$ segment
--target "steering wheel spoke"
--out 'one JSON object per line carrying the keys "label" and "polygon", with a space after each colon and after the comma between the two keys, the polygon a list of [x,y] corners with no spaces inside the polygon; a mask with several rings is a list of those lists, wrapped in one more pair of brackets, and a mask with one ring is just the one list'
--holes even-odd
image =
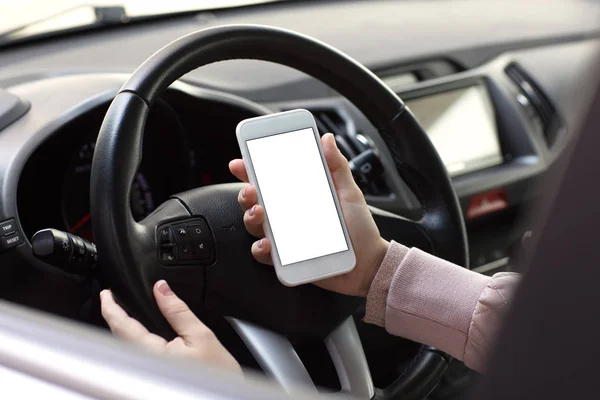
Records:
{"label": "steering wheel spoke", "polygon": [[421,221],[415,221],[393,213],[372,206],[368,206],[372,215],[380,231],[382,237],[388,241],[393,240],[406,246],[411,247],[416,247],[424,251],[432,252],[432,243],[430,238]]}
{"label": "steering wheel spoke", "polygon": [[[286,390],[291,392],[301,384],[304,389],[308,388],[317,392],[315,385],[289,340],[284,336],[256,325],[234,318],[227,318],[266,374],[278,383]],[[371,399],[375,393],[372,379],[364,351],[353,318],[348,316],[324,341],[327,349],[335,367],[341,386],[341,393],[349,394],[358,399]]]}

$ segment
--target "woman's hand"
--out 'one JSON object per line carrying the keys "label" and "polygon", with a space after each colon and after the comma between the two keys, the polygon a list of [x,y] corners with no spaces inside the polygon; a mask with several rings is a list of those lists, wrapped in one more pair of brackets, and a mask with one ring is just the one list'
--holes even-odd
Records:
{"label": "woman's hand", "polygon": [[153,292],[158,306],[161,312],[173,329],[179,336],[169,342],[157,335],[151,333],[139,322],[128,315],[114,300],[110,290],[105,290],[100,293],[102,314],[114,335],[144,347],[149,350],[159,353],[195,358],[205,363],[223,368],[241,375],[242,371],[240,365],[222,345],[210,329],[197,318],[183,301],[176,296],[165,281],[161,280],[154,285]]}
{"label": "woman's hand", "polygon": [[[314,284],[325,289],[344,294],[366,297],[371,284],[386,253],[389,243],[382,238],[369,210],[364,197],[354,180],[347,161],[338,149],[333,134],[326,134],[321,139],[323,150],[341,205],[345,221],[349,231],[356,257],[356,266],[351,272],[319,281]],[[264,237],[263,225],[265,212],[263,208],[257,204],[257,193],[255,188],[251,184],[240,191],[238,198],[240,204],[245,211],[244,222],[248,232],[260,239],[253,244],[251,251],[256,260],[262,263],[272,265],[271,250],[271,244],[268,239]],[[230,162],[229,167],[232,173],[240,180],[248,183],[248,177],[243,160],[237,159]],[[310,196],[310,188],[298,187],[297,196]]]}

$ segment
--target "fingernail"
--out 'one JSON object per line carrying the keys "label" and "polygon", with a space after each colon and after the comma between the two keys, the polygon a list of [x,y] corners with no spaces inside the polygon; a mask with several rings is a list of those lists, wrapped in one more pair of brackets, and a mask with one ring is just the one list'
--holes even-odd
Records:
{"label": "fingernail", "polygon": [[249,210],[249,216],[254,216],[256,207],[256,205],[255,205],[250,209]]}
{"label": "fingernail", "polygon": [[263,247],[264,243],[264,239],[262,239],[258,241],[257,246],[260,250]]}
{"label": "fingernail", "polygon": [[242,193],[242,197],[245,198],[246,196],[247,190],[247,186],[243,188]]}
{"label": "fingernail", "polygon": [[104,296],[106,292],[109,292],[107,291],[109,290],[105,289],[101,291],[100,294],[99,294],[101,298]]}
{"label": "fingernail", "polygon": [[173,295],[173,292],[169,286],[166,281],[162,280],[157,284],[157,289],[161,295],[162,294],[164,296],[168,296]]}

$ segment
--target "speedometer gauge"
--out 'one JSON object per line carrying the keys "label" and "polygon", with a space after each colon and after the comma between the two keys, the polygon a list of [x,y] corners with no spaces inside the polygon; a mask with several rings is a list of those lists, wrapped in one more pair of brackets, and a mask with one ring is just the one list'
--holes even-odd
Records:
{"label": "speedometer gauge", "polygon": [[[90,183],[91,165],[96,142],[88,142],[79,147],[73,156],[64,179],[63,188],[62,212],[64,221],[68,231],[89,240],[93,240],[90,209]],[[131,208],[133,217],[138,222],[154,210],[155,206],[154,199],[149,183],[143,173],[138,173],[135,178],[131,193]]]}

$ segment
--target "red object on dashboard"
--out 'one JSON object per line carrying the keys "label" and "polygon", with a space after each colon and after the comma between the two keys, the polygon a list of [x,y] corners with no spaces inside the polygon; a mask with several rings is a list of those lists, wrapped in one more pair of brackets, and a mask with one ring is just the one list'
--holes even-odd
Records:
{"label": "red object on dashboard", "polygon": [[508,204],[506,192],[502,189],[496,189],[473,196],[470,200],[467,212],[467,219],[471,220],[476,218],[496,212],[507,208]]}

